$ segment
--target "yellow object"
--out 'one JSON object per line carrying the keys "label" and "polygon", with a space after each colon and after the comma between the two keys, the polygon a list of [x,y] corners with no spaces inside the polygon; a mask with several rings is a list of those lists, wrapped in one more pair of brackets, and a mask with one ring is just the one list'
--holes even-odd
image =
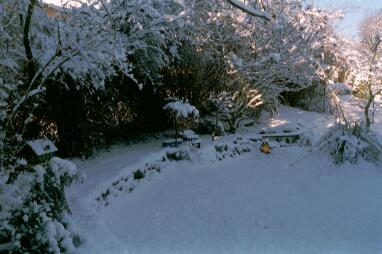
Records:
{"label": "yellow object", "polygon": [[264,144],[263,142],[260,148],[260,150],[262,153],[269,154],[271,153],[271,149],[268,143],[265,142]]}

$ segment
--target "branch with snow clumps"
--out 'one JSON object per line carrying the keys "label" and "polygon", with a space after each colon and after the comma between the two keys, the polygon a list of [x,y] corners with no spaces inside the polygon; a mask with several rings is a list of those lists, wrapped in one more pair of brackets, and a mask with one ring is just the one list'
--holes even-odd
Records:
{"label": "branch with snow clumps", "polygon": [[260,11],[250,7],[243,3],[237,0],[227,0],[230,4],[246,13],[250,14],[250,15],[270,21],[271,19],[270,15],[268,13]]}

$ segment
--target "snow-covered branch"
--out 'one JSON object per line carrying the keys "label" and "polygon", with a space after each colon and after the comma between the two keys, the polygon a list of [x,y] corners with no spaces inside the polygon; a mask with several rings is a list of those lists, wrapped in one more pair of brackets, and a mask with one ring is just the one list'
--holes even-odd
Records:
{"label": "snow-covered branch", "polygon": [[270,17],[269,13],[260,11],[250,7],[242,2],[241,2],[238,0],[227,0],[230,4],[246,13],[255,17],[261,18],[266,20],[269,21],[271,20],[271,15]]}

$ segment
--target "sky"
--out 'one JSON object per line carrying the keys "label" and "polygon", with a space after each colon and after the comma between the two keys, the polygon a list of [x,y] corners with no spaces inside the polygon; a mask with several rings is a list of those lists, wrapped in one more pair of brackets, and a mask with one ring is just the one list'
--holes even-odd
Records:
{"label": "sky", "polygon": [[340,8],[345,11],[345,15],[343,20],[338,24],[336,26],[337,31],[342,35],[343,35],[350,39],[357,39],[358,29],[359,24],[363,18],[380,9],[382,9],[382,0],[314,0],[314,5],[331,10],[336,8]]}
{"label": "sky", "polygon": [[[341,34],[351,39],[357,39],[358,27],[359,24],[362,19],[369,14],[379,9],[382,9],[382,0],[312,0],[316,6],[324,8],[331,10],[338,8],[344,9],[345,13],[344,19],[338,24],[336,26],[337,31]],[[45,2],[60,5],[61,0],[42,0]]]}

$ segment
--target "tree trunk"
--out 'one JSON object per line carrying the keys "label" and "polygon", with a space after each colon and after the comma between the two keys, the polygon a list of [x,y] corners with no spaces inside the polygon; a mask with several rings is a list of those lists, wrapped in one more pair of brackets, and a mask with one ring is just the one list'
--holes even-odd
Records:
{"label": "tree trunk", "polygon": [[31,82],[36,72],[35,68],[35,64],[32,49],[30,44],[30,40],[29,36],[32,19],[34,7],[36,5],[37,1],[38,0],[30,0],[30,3],[28,9],[27,14],[24,25],[23,38],[23,42],[27,60],[27,69],[26,71],[28,75],[28,79],[30,83]]}
{"label": "tree trunk", "polygon": [[369,113],[370,107],[372,104],[374,100],[374,96],[372,90],[371,84],[368,84],[368,90],[369,94],[368,101],[365,107],[365,116],[366,124],[366,128],[369,129],[371,124]]}

